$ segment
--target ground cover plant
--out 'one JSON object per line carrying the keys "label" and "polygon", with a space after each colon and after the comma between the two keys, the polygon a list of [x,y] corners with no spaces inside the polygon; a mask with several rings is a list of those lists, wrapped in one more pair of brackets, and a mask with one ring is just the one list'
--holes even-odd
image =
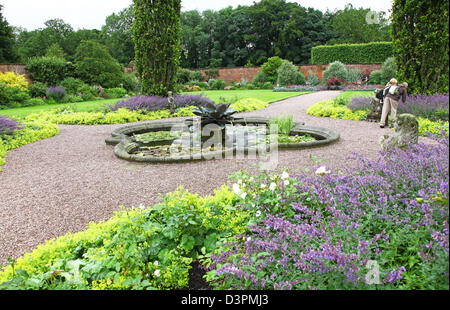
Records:
{"label": "ground cover plant", "polygon": [[55,125],[41,120],[29,121],[21,121],[19,122],[0,115],[0,172],[1,170],[1,166],[5,164],[6,160],[6,156],[9,151],[30,143],[57,135],[59,132],[59,128]]}
{"label": "ground cover plant", "polygon": [[[429,133],[438,133],[442,130],[449,130],[448,118],[449,98],[449,94],[438,94],[434,95],[408,95],[406,102],[399,101],[398,114],[407,113],[415,115],[419,123],[419,135],[425,136]],[[341,94],[333,100],[323,101],[311,106],[307,111],[308,114],[321,117],[326,117],[351,120],[365,120],[370,112],[370,97],[374,96],[372,92],[356,91],[349,91]]]}
{"label": "ground cover plant", "polygon": [[142,205],[117,212],[113,218],[105,222],[91,223],[85,231],[52,239],[4,267],[0,274],[0,288],[5,289],[168,289],[186,288],[189,281],[189,269],[199,260],[206,269],[206,281],[212,288],[227,289],[448,289],[448,181],[448,164],[449,146],[448,134],[434,137],[437,143],[412,145],[405,149],[391,149],[381,152],[377,160],[368,160],[356,154],[349,158],[349,164],[339,171],[330,171],[324,165],[291,177],[286,170],[282,173],[250,175],[243,170],[232,175],[233,185],[221,187],[214,195],[202,198],[181,189],[166,195],[161,203],[151,207]]}
{"label": "ground cover plant", "polygon": [[448,134],[436,139],[439,145],[411,145],[407,150],[393,149],[381,153],[377,160],[368,160],[354,153],[351,159],[356,165],[348,165],[342,171],[332,172],[324,166],[317,167],[315,174],[305,173],[291,178],[287,172],[280,175],[263,174],[256,178],[241,172],[235,175],[237,181],[233,186],[235,193],[241,195],[243,206],[255,214],[247,232],[221,241],[213,254],[202,260],[208,271],[207,276],[210,285],[219,289],[445,289],[449,289],[448,240]]}

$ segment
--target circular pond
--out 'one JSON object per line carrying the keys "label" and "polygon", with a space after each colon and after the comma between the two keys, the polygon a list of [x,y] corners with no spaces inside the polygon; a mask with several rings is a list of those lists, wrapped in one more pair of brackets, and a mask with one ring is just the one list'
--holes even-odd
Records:
{"label": "circular pond", "polygon": [[115,145],[114,150],[115,155],[123,160],[142,162],[163,163],[226,158],[232,158],[238,154],[252,155],[257,154],[266,154],[271,151],[285,148],[296,149],[319,147],[336,142],[340,137],[338,132],[325,128],[307,126],[303,123],[294,122],[288,133],[278,132],[278,126],[272,126],[270,120],[265,118],[251,117],[237,120],[221,129],[213,124],[202,127],[195,120],[154,122],[123,126],[113,131],[112,136],[104,141],[110,145]]}

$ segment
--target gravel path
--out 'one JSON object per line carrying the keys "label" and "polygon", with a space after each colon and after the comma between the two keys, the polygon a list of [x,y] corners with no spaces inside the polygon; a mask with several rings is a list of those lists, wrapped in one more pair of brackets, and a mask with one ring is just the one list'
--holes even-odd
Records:
{"label": "gravel path", "polygon": [[[84,230],[89,222],[96,222],[109,219],[122,206],[129,207],[144,204],[148,206],[157,203],[160,195],[174,190],[181,185],[186,189],[201,195],[212,194],[214,189],[227,182],[227,177],[233,172],[245,168],[254,173],[254,160],[233,160],[229,159],[187,163],[183,164],[148,164],[130,163],[117,158],[113,153],[113,147],[105,144],[104,140],[109,137],[112,130],[124,125],[105,125],[101,126],[60,126],[60,135],[25,146],[10,152],[0,174],[0,263],[5,263],[8,256],[16,258],[33,249],[46,240],[72,232]],[[379,149],[378,138],[389,129],[380,129],[376,123],[348,121],[313,117],[306,114],[306,109],[313,104],[323,100],[331,99],[338,95],[337,91],[313,93],[273,103],[267,109],[245,113],[245,115],[272,117],[293,113],[295,121],[304,121],[307,125],[331,128],[341,133],[340,142],[325,147],[306,150],[279,150],[279,168],[289,168],[293,173],[296,169],[314,166],[308,156],[313,155],[325,160],[328,167],[336,168],[343,164],[350,152],[356,151],[370,157],[375,157]]]}

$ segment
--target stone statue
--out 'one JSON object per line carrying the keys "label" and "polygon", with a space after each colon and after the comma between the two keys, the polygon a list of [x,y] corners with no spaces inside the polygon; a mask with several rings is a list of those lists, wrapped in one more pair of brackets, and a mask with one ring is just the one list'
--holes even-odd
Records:
{"label": "stone statue", "polygon": [[393,147],[398,147],[402,148],[406,146],[406,143],[417,144],[418,142],[419,129],[419,125],[417,120],[415,116],[411,114],[400,114],[394,122],[394,127],[395,133],[391,136],[385,135],[380,138],[380,143],[383,150]]}
{"label": "stone statue", "polygon": [[173,114],[175,113],[175,110],[174,99],[172,91],[169,91],[168,94],[168,102],[170,113]]}
{"label": "stone statue", "polygon": [[379,120],[381,117],[381,116],[383,101],[379,99],[375,96],[379,89],[377,89],[373,92],[375,92],[374,96],[369,99],[371,99],[370,106],[370,112],[366,119],[367,121],[372,122],[379,122]]}

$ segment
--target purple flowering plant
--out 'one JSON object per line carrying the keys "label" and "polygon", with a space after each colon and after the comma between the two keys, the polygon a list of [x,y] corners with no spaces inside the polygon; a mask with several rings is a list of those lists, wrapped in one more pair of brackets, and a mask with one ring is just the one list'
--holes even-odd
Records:
{"label": "purple flowering plant", "polygon": [[16,130],[22,129],[22,128],[19,123],[14,120],[8,118],[4,116],[0,115],[0,136],[5,135],[9,135],[13,134]]}
{"label": "purple flowering plant", "polygon": [[[242,205],[254,214],[246,232],[221,241],[214,253],[204,260],[208,271],[206,277],[215,288],[226,289],[449,289],[448,222],[449,145],[448,134],[442,136],[433,136],[438,143],[410,145],[406,150],[390,149],[380,153],[377,160],[369,160],[357,154],[350,156],[348,167],[338,172],[332,172],[325,167],[319,167],[315,174],[305,173],[292,177],[285,173],[280,176],[263,174],[253,178],[241,171],[234,176],[239,181],[233,185],[233,189],[240,197]],[[367,263],[376,261],[377,266],[374,274]],[[367,282],[368,275],[372,275],[375,282]]]}
{"label": "purple flowering plant", "polygon": [[47,98],[55,100],[57,102],[62,102],[67,93],[64,87],[58,86],[51,86],[46,89],[46,96]]}
{"label": "purple flowering plant", "polygon": [[[116,111],[121,108],[125,108],[134,111],[145,111],[149,112],[169,109],[168,97],[150,96],[134,96],[117,102],[114,104],[107,107],[110,111]],[[183,108],[191,106],[199,107],[201,105],[208,103],[213,103],[213,101],[202,94],[196,95],[174,95],[174,104],[176,108]]]}

